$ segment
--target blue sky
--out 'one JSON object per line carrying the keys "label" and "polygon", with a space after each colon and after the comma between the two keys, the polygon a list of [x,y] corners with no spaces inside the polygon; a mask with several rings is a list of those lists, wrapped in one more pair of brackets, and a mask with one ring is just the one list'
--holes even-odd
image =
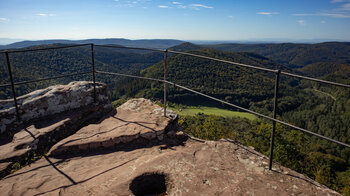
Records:
{"label": "blue sky", "polygon": [[319,39],[350,40],[350,0],[222,0],[211,1],[207,0],[88,0],[0,0],[0,38],[27,39],[33,40],[44,39],[75,39],[98,38],[118,38],[139,39],[166,38],[186,40],[261,40],[270,39],[274,40],[301,39]]}

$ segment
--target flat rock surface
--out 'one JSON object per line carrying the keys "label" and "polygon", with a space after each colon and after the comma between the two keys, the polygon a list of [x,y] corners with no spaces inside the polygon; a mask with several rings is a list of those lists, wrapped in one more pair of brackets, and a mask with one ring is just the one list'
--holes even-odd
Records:
{"label": "flat rock surface", "polygon": [[[180,141],[181,132],[166,131],[163,138],[143,139],[144,143],[136,143],[132,147],[128,146],[117,148],[93,148],[93,150],[78,154],[68,151],[63,153],[67,157],[45,156],[40,160],[9,175],[0,181],[0,192],[4,195],[130,195],[140,193],[151,193],[147,189],[159,189],[158,193],[166,191],[166,195],[340,195],[335,192],[294,171],[275,164],[272,172],[268,170],[268,159],[250,148],[228,140],[202,142],[190,139]],[[118,138],[130,135],[139,135],[139,139],[143,133],[151,133],[157,136],[171,120],[162,116],[161,108],[147,101],[139,99],[128,102],[129,103],[118,108],[117,115],[108,117],[98,125],[90,125],[77,132],[75,136],[68,138],[55,146],[51,151],[62,148],[66,145],[73,143],[78,146],[82,144],[100,143],[111,138]],[[125,142],[131,144],[137,139]],[[81,140],[77,144],[75,139]],[[150,110],[146,108],[155,108]]]}
{"label": "flat rock surface", "polygon": [[176,118],[176,114],[169,110],[168,110],[167,114],[173,117],[164,117],[162,108],[148,100],[140,98],[142,99],[134,99],[130,100],[117,109],[116,114],[108,117],[98,124],[92,124],[81,129],[75,134],[57,143],[49,152],[50,156],[60,155],[74,151],[92,151],[98,148],[112,148],[117,145],[122,144],[129,143],[137,139],[153,140],[154,139],[162,140],[164,137],[164,132],[167,126]]}
{"label": "flat rock surface", "polygon": [[12,141],[6,144],[0,146],[0,160],[6,160],[21,156],[31,150],[36,148],[35,138],[38,138],[39,136],[47,133],[53,131],[61,126],[63,126],[75,116],[71,114],[62,114],[64,115],[59,115],[52,119],[47,119],[48,121],[42,123],[36,124],[30,124],[15,134],[14,135]]}
{"label": "flat rock surface", "polygon": [[150,148],[140,148],[129,151],[106,151],[97,155],[76,157],[67,159],[44,158],[35,163],[20,170],[2,180],[0,184],[0,191],[5,195],[133,195],[130,186],[134,178],[146,173],[166,174],[167,191],[168,195],[338,195],[338,194],[291,170],[278,166],[272,171],[267,170],[268,160],[250,149],[230,142],[207,142],[203,143],[189,140],[182,146],[174,146],[170,148],[163,148],[159,146],[154,146]]}
{"label": "flat rock surface", "polygon": [[11,169],[12,164],[25,161],[26,158],[35,152],[39,154],[47,150],[58,141],[76,132],[83,124],[92,119],[99,118],[109,110],[104,111],[104,105],[98,105],[96,106],[92,105],[87,107],[83,107],[79,109],[72,110],[58,114],[49,116],[44,119],[40,119],[35,121],[24,124],[19,128],[18,132],[13,135],[11,139],[4,136],[0,139],[0,169],[1,177],[8,174]]}

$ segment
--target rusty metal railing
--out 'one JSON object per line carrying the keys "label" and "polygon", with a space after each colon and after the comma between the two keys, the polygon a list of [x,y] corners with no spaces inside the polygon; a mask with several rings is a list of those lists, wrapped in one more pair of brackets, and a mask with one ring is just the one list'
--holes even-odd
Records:
{"label": "rusty metal railing", "polygon": [[[280,79],[280,75],[283,75],[317,82],[346,88],[350,88],[350,85],[339,83],[329,81],[295,74],[282,71],[278,69],[272,69],[234,62],[210,57],[186,52],[148,48],[143,48],[108,45],[97,45],[90,43],[92,44],[84,44],[63,46],[43,48],[32,49],[12,50],[0,51],[0,54],[5,53],[6,57],[10,81],[10,84],[1,84],[0,87],[6,87],[11,86],[18,121],[20,121],[20,116],[15,89],[15,86],[20,85],[42,81],[67,77],[86,74],[92,74],[94,89],[93,94],[95,103],[97,98],[96,89],[96,73],[110,75],[134,78],[159,82],[164,83],[164,93],[163,97],[164,103],[164,116],[166,116],[167,92],[167,84],[175,86],[185,90],[208,98],[221,103],[255,115],[272,121],[273,123],[270,142],[269,169],[272,170],[272,165],[276,124],[278,123],[303,132],[338,144],[350,148],[350,145],[333,139],[310,131],[277,119],[276,118],[278,107],[278,94]],[[167,80],[167,65],[168,53],[183,55],[220,62],[262,71],[274,73],[275,75],[274,100],[273,113],[271,117],[265,115],[242,107],[205,94]],[[9,54],[11,53],[28,52],[57,49],[70,48],[82,46],[88,46],[91,45],[91,65],[92,71],[84,72],[80,72],[69,74],[50,77],[33,80],[14,83]],[[151,78],[126,74],[116,73],[96,70],[95,66],[94,47],[118,48],[121,49],[144,50],[164,53],[164,58],[163,62],[164,64],[163,79]]]}

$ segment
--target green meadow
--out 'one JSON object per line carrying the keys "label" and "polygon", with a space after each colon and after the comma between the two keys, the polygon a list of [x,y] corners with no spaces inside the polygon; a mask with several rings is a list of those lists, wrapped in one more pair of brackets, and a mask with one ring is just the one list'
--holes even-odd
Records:
{"label": "green meadow", "polygon": [[250,120],[254,120],[258,118],[254,115],[246,112],[239,112],[222,109],[214,107],[198,106],[200,107],[190,106],[186,106],[180,109],[178,108],[171,108],[171,109],[176,111],[177,112],[181,115],[188,115],[193,116],[199,113],[201,113],[209,115],[215,115],[225,117],[237,117],[246,118]]}

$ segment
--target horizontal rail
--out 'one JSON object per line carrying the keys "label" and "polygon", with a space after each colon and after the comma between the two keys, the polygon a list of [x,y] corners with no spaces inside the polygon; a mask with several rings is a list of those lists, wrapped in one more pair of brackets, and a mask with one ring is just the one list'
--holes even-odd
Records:
{"label": "horizontal rail", "polygon": [[[150,51],[163,52],[166,50],[152,48],[130,47],[125,46],[107,45],[102,45],[89,43],[87,44],[78,44],[65,46],[61,46],[45,48],[32,49],[22,50],[6,50],[0,51],[0,53],[6,53],[6,52],[10,53],[25,52],[38,51],[55,49],[59,49],[77,47],[91,45],[98,47],[116,48],[123,49],[147,50]],[[211,57],[184,52],[175,51],[171,50],[167,50],[168,53],[179,54],[196,57],[204,59],[213,60],[219,62],[221,62],[240,66],[270,72],[276,73],[279,71],[273,69],[265,68],[251,65],[224,60]],[[286,72],[282,71],[281,74],[293,77],[309,80],[337,86],[348,88],[350,88],[350,85],[318,79],[310,77],[300,75]],[[8,85],[0,85],[0,87],[6,86]]]}
{"label": "horizontal rail", "polygon": [[100,71],[96,71],[96,73],[106,74],[113,75],[142,79],[151,80],[159,82],[164,82],[173,86],[181,88],[188,91],[208,98],[219,102],[236,108],[241,110],[255,115],[264,118],[281,124],[298,130],[307,133],[324,139],[341,145],[350,148],[350,144],[347,144],[327,137],[307,130],[296,126],[285,122],[256,112],[242,107],[225,101],[219,99],[205,94],[175,83],[174,82],[166,81],[159,79],[158,79],[136,76],[126,74],[122,74],[109,72]]}
{"label": "horizontal rail", "polygon": [[253,111],[234,104],[227,102],[211,96],[204,94],[186,87],[173,83],[174,82],[164,81],[167,83],[186,90],[194,93],[208,98],[222,103],[236,108],[255,115],[271,120],[290,127],[304,132],[315,136],[320,137],[329,141],[345,146],[350,148],[350,145],[327,137],[313,132],[307,130],[285,122],[259,113]]}
{"label": "horizontal rail", "polygon": [[347,88],[350,88],[350,85],[334,82],[320,79],[304,76],[299,75],[286,72],[281,71],[280,73],[284,75],[285,75],[298,78],[304,79],[317,82],[333,85]]}
{"label": "horizontal rail", "polygon": [[160,82],[164,82],[165,81],[161,79],[157,79],[145,77],[137,76],[125,74],[116,73],[110,72],[100,71],[96,71],[96,73],[98,73],[110,75],[122,76],[127,77],[142,79],[154,81]]}
{"label": "horizontal rail", "polygon": [[[11,53],[24,52],[39,51],[55,49],[71,48],[75,47],[86,46],[91,45],[92,46],[114,48],[125,49],[146,50],[160,52],[167,52],[176,54],[180,54],[199,58],[206,59],[229,64],[236,65],[248,68],[270,72],[278,74],[279,70],[270,69],[256,66],[219,59],[185,52],[180,52],[176,51],[147,48],[130,47],[111,45],[95,45],[90,43],[88,44],[81,44],[71,45],[52,47],[32,49],[16,50],[4,50],[0,51],[0,53]],[[324,136],[307,130],[273,118],[236,105],[205,94],[199,92],[189,88],[174,83],[166,80],[150,78],[140,76],[136,76],[102,71],[95,71],[95,73],[107,74],[112,75],[120,76],[129,77],[154,81],[167,83],[191,92],[225,104],[255,115],[264,118],[301,131],[324,139],[350,148],[350,145]],[[350,88],[350,85],[333,82],[299,75],[286,72],[279,72],[284,75],[318,82],[338,86],[343,87]],[[88,72],[82,72],[51,77],[28,81],[14,83],[14,85],[19,85],[48,80],[55,79],[77,75],[82,75],[84,74],[93,73],[93,70]],[[7,87],[12,85],[10,84],[3,84],[5,85],[0,85],[0,87]]]}
{"label": "horizontal rail", "polygon": [[[176,51],[168,50],[169,53],[181,54],[184,55],[196,57],[200,58],[207,59],[230,64],[237,65],[244,67],[252,68],[255,69],[265,71],[276,73],[279,71],[277,70],[271,69],[255,66],[239,63],[229,61],[200,55],[188,53],[186,52],[180,52]],[[334,82],[329,81],[325,80],[318,79],[310,77],[299,75],[282,71],[281,74],[293,77],[295,77],[308,80],[319,82],[332,85],[343,87],[350,88],[350,85]]]}
{"label": "horizontal rail", "polygon": [[59,46],[55,47],[40,48],[34,49],[20,49],[6,50],[0,51],[0,53],[7,53],[5,52],[12,53],[27,52],[38,51],[47,50],[58,49],[71,48],[76,47],[87,46],[92,44],[76,44],[74,45]]}
{"label": "horizontal rail", "polygon": [[142,50],[146,50],[159,52],[163,52],[166,50],[151,48],[147,48],[131,47],[122,46],[112,45],[100,45],[96,44],[98,45],[95,44],[94,46],[99,47],[113,48],[124,49],[129,49]]}
{"label": "horizontal rail", "polygon": [[204,59],[212,60],[214,61],[226,63],[230,64],[237,65],[244,67],[251,68],[259,70],[271,72],[276,73],[279,71],[277,70],[271,69],[255,66],[239,63],[234,62],[230,61],[224,60],[219,59],[205,56],[201,55],[194,54],[185,52],[180,52],[176,51],[168,50],[169,53],[180,54],[190,56],[196,57]]}
{"label": "horizontal rail", "polygon": [[[89,72],[78,72],[76,73],[63,75],[51,77],[43,78],[35,80],[26,81],[14,83],[14,85],[19,85],[31,83],[43,81],[54,79],[57,79],[67,77],[78,75],[82,75],[92,73],[92,71],[87,71]],[[0,87],[7,87],[12,85],[10,84],[3,84],[5,85],[0,85]]]}

